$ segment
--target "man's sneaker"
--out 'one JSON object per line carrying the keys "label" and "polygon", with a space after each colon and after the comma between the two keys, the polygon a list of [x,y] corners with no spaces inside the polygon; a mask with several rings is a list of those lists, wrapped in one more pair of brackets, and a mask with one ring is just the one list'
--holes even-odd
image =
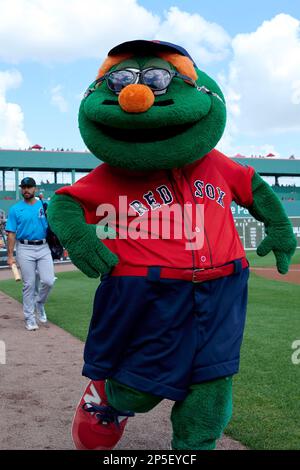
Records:
{"label": "man's sneaker", "polygon": [[72,438],[76,448],[79,450],[108,450],[113,449],[121,438],[129,416],[134,416],[134,412],[123,411],[119,411],[109,405],[105,391],[105,381],[90,381],[85,390],[76,410],[72,425]]}
{"label": "man's sneaker", "polygon": [[47,318],[44,306],[45,305],[39,304],[37,301],[35,305],[36,307],[36,312],[38,320],[42,323],[46,323],[47,322]]}
{"label": "man's sneaker", "polygon": [[39,329],[38,325],[37,324],[35,318],[28,318],[30,319],[25,320],[25,326],[27,330],[31,331]]}

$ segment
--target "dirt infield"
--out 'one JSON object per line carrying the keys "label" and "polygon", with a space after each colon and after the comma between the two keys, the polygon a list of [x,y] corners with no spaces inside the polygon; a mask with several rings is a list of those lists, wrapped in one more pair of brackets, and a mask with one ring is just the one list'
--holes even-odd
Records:
{"label": "dirt infield", "polygon": [[[70,430],[73,413],[87,380],[81,376],[83,343],[55,325],[41,326],[38,331],[28,332],[24,327],[22,308],[20,303],[0,292],[0,340],[6,343],[6,364],[0,364],[1,427],[0,432],[0,449],[73,449]],[[169,418],[172,402],[165,400],[148,414],[139,414],[128,422],[125,434],[117,449],[131,449],[162,450],[170,448],[171,430]],[[225,437],[218,442],[218,449],[227,450],[246,450],[244,446],[229,438]]]}
{"label": "dirt infield", "polygon": [[280,281],[296,284],[300,285],[300,265],[291,265],[289,271],[286,275],[282,275],[278,273],[276,267],[264,268],[251,268],[252,271],[256,274],[262,277],[275,280]]}

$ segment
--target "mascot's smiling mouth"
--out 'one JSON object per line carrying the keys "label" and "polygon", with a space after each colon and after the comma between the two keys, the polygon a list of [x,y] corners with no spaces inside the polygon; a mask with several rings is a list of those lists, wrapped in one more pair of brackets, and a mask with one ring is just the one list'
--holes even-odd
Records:
{"label": "mascot's smiling mouth", "polygon": [[[158,101],[153,103],[153,106],[167,106],[175,104],[173,99],[166,99],[168,100],[164,100]],[[119,102],[115,100],[112,100],[106,99],[101,103],[104,105],[115,105],[119,106]]]}
{"label": "mascot's smiling mouth", "polygon": [[101,132],[115,140],[130,142],[143,143],[167,140],[180,134],[181,134],[190,129],[199,123],[199,121],[195,122],[178,125],[170,126],[165,126],[158,128],[148,128],[123,129],[109,126],[98,123],[94,122],[94,123]]}

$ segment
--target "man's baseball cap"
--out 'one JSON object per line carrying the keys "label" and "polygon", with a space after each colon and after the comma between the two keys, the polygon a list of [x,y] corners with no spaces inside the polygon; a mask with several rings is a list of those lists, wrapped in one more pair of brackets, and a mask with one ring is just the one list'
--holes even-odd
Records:
{"label": "man's baseball cap", "polygon": [[22,179],[20,185],[18,186],[23,187],[25,186],[32,187],[36,186],[36,183],[34,179],[30,177],[26,177]]}
{"label": "man's baseball cap", "polygon": [[122,53],[131,52],[138,54],[145,54],[145,52],[154,52],[158,50],[162,51],[179,53],[184,56],[188,57],[192,60],[194,67],[198,67],[194,61],[187,51],[183,47],[167,42],[156,40],[134,40],[132,41],[128,41],[120,44],[111,49],[108,54],[110,56],[117,55]]}

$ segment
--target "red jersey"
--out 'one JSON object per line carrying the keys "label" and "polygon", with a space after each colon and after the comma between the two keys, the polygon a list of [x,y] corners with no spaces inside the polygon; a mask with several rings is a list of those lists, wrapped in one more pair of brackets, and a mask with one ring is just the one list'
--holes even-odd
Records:
{"label": "red jersey", "polygon": [[[55,193],[69,195],[79,202],[84,211],[86,222],[90,224],[107,223],[107,213],[113,212],[110,225],[116,232],[116,237],[112,239],[104,239],[103,243],[118,256],[121,265],[136,266],[161,266],[177,268],[206,268],[223,265],[228,262],[246,256],[235,225],[231,210],[231,202],[234,201],[241,206],[248,207],[253,204],[252,185],[253,168],[235,162],[215,149],[202,158],[181,168],[151,171],[134,171],[113,167],[105,163],[100,165],[73,185],[61,188]],[[163,225],[166,220],[170,223],[168,227]]]}

